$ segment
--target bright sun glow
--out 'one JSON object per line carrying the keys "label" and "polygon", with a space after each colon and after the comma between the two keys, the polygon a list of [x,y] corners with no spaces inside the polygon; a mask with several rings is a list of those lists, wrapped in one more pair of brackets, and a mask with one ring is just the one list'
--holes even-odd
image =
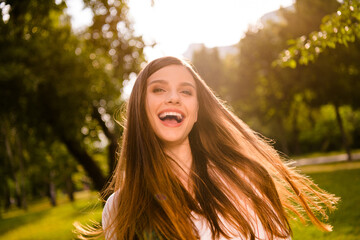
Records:
{"label": "bright sun glow", "polygon": [[[249,25],[255,25],[260,17],[269,12],[279,9],[280,6],[286,7],[292,4],[295,0],[189,0],[154,0],[154,6],[151,5],[152,0],[130,0],[129,3],[131,17],[137,35],[143,35],[146,43],[157,43],[156,48],[146,48],[145,53],[149,61],[159,57],[167,55],[180,56],[185,52],[190,44],[195,43],[203,43],[208,47],[232,45],[238,43]],[[68,12],[72,17],[72,23],[75,28],[91,24],[91,14],[89,9],[81,10],[83,6],[82,0],[66,0],[69,7]]]}
{"label": "bright sun glow", "polygon": [[191,43],[203,43],[209,47],[231,45],[237,43],[241,38],[249,25],[255,25],[260,17],[269,12],[279,9],[280,6],[286,7],[292,4],[293,0],[208,0],[154,0],[154,6],[151,8],[151,0],[135,0],[129,2],[130,9],[130,13],[135,24],[136,33],[143,35],[147,43],[157,42],[158,46],[153,49],[146,49],[148,60],[167,55],[181,56],[186,50]]}

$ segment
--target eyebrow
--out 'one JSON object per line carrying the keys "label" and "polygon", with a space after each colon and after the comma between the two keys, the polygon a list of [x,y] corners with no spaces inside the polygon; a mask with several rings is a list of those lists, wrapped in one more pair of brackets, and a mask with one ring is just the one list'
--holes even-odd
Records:
{"label": "eyebrow", "polygon": [[[168,84],[168,81],[160,79],[156,80],[154,80],[149,83],[148,86],[149,86],[156,83],[167,84]],[[195,89],[196,89],[194,85],[192,83],[188,82],[181,82],[180,85],[183,86],[189,86]]]}

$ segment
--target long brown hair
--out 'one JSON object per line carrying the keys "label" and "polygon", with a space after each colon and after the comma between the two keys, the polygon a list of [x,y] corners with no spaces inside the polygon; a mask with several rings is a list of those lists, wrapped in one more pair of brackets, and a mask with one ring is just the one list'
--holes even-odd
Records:
{"label": "long brown hair", "polygon": [[[174,57],[163,57],[150,62],[139,74],[127,105],[127,113],[120,157],[114,174],[107,191],[119,193],[113,215],[113,221],[105,231],[111,231],[119,239],[142,239],[153,236],[165,239],[199,239],[198,233],[190,217],[193,212],[204,217],[208,222],[214,238],[221,236],[228,237],[238,232],[249,239],[255,239],[256,234],[250,217],[252,213],[258,217],[269,239],[277,238],[285,238],[291,235],[291,229],[288,220],[289,216],[296,215],[302,220],[309,219],[322,229],[330,231],[332,227],[319,220],[315,213],[327,218],[326,209],[334,209],[338,198],[317,187],[312,181],[284,164],[280,156],[264,137],[253,131],[227,108],[225,104],[218,99],[189,63]],[[151,128],[145,109],[147,78],[160,69],[170,65],[183,65],[192,75],[196,84],[199,105],[198,120],[188,136],[193,157],[190,178],[193,193],[189,193],[176,176],[172,169],[171,158],[165,154],[162,144]]]}

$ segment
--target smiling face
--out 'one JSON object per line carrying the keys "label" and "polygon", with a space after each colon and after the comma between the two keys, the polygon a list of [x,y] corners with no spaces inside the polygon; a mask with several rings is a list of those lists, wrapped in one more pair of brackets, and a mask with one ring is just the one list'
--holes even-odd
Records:
{"label": "smiling face", "polygon": [[195,80],[189,71],[184,66],[178,65],[169,65],[155,72],[147,79],[146,102],[146,112],[150,123],[155,133],[165,145],[174,145],[181,144],[188,140],[188,135],[197,119],[198,105]]}

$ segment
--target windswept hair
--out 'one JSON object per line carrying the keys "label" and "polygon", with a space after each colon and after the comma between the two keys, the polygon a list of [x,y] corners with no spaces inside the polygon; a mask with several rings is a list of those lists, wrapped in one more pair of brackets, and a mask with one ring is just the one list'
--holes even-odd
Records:
{"label": "windswept hair", "polygon": [[[208,222],[214,238],[221,236],[228,237],[239,233],[247,239],[255,239],[256,235],[250,216],[257,216],[267,235],[268,239],[288,237],[292,234],[288,219],[294,215],[305,221],[309,219],[322,230],[331,231],[331,227],[320,220],[327,218],[326,209],[334,210],[338,198],[322,190],[309,179],[285,164],[279,154],[264,137],[250,129],[247,125],[229,110],[223,102],[219,100],[195,70],[191,64],[174,57],[163,57],[150,62],[139,74],[127,105],[127,114],[122,141],[121,153],[112,179],[106,191],[118,192],[115,204],[112,221],[104,232],[110,231],[119,239],[156,239],[153,235],[160,239],[198,239],[199,235],[190,217],[193,212],[203,216]],[[197,121],[188,136],[193,157],[190,175],[193,194],[187,191],[173,171],[173,160],[165,153],[163,145],[152,129],[145,109],[147,80],[155,71],[170,65],[182,65],[193,75],[196,85],[199,107]]]}

